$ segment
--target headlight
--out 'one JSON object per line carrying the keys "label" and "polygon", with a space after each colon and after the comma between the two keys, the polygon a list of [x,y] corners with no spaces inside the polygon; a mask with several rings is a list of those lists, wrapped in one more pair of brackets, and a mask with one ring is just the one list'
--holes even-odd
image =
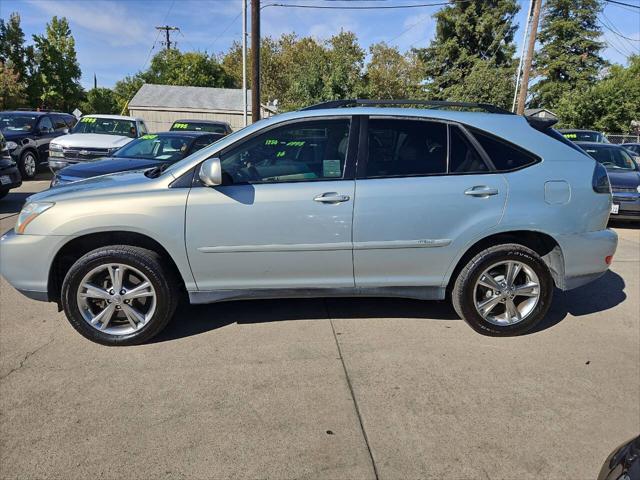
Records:
{"label": "headlight", "polygon": [[63,158],[64,156],[62,147],[58,145],[54,144],[50,144],[49,147],[49,157],[54,157]]}
{"label": "headlight", "polygon": [[54,203],[48,202],[34,202],[32,203],[27,203],[22,209],[18,217],[15,228],[16,234],[23,234],[27,225],[40,215],[55,205]]}
{"label": "headlight", "polygon": [[17,142],[9,141],[6,143],[6,148],[9,150],[13,150],[17,148],[18,146]]}

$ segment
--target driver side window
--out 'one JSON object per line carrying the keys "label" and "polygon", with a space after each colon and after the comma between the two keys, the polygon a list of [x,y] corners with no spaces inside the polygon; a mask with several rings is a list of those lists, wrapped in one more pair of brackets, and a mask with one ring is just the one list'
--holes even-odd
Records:
{"label": "driver side window", "polygon": [[43,132],[49,132],[53,131],[53,125],[49,117],[47,116],[43,116],[45,117],[42,117],[39,123],[39,129]]}
{"label": "driver side window", "polygon": [[334,180],[343,178],[349,135],[349,119],[342,120],[325,120],[298,122],[271,130],[256,136],[220,156],[225,184],[252,183],[269,183]]}

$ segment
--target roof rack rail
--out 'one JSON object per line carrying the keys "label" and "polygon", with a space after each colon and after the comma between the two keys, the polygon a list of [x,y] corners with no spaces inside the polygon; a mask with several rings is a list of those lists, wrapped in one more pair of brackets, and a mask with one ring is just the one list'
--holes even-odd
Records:
{"label": "roof rack rail", "polygon": [[382,106],[405,105],[418,105],[439,108],[457,107],[458,108],[471,108],[480,109],[490,113],[509,114],[513,113],[500,107],[486,103],[445,101],[425,100],[412,100],[406,99],[398,100],[384,99],[386,100],[364,99],[347,99],[343,100],[335,100],[324,102],[306,107],[300,110],[304,111],[321,109],[340,108],[359,106]]}
{"label": "roof rack rail", "polygon": [[37,109],[26,107],[17,107],[14,111],[34,112],[41,113],[65,113],[56,110],[42,109]]}

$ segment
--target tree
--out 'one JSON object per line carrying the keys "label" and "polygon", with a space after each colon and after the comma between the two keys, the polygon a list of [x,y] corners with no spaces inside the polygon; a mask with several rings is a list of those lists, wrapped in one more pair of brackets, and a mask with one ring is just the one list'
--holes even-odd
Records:
{"label": "tree", "polygon": [[396,47],[392,47],[383,42],[370,46],[370,60],[367,66],[366,77],[369,97],[376,99],[389,99],[420,98],[424,97],[423,86],[421,85],[423,66],[417,53],[413,51],[404,56]]}
{"label": "tree", "polygon": [[587,88],[595,82],[600,71],[607,63],[600,55],[603,45],[598,39],[602,33],[597,23],[597,17],[602,8],[602,0],[547,0],[544,9],[544,16],[538,39],[541,46],[534,59],[534,70],[539,80],[531,89],[533,106],[554,109],[565,93],[572,91],[576,97],[582,95]]}
{"label": "tree", "polygon": [[119,112],[125,112],[129,102],[145,82],[139,75],[126,76],[123,80],[117,81],[113,89]]}
{"label": "tree", "polygon": [[68,22],[65,17],[59,18],[55,15],[46,27],[46,35],[33,35],[36,49],[36,57],[39,63],[39,67],[37,75],[42,90],[39,99],[42,105],[46,107],[69,111],[77,107],[82,98],[83,94],[79,81],[81,77],[81,71],[77,59],[75,48],[75,41],[71,33]]}
{"label": "tree", "polygon": [[[436,34],[429,47],[418,52],[424,61],[428,95],[433,99],[450,100],[459,100],[461,93],[469,91],[482,92],[484,87],[477,82],[504,76],[510,78],[513,85],[516,67],[513,57],[515,50],[513,40],[516,27],[513,20],[520,7],[515,0],[475,0],[459,3],[451,0],[451,4],[438,11],[434,16],[436,20]],[[488,97],[483,100],[499,104],[509,103],[501,87],[497,91],[483,91]]]}
{"label": "tree", "polygon": [[4,19],[0,19],[0,63],[10,65],[14,73],[19,76],[20,81],[26,81],[27,76],[26,63],[26,58],[25,37],[20,25],[20,18],[19,14],[14,12],[10,16],[7,23]]}
{"label": "tree", "polygon": [[106,114],[119,114],[121,110],[119,106],[118,99],[113,90],[106,88],[93,88],[87,92],[86,99],[81,103],[80,110],[85,114],[91,114],[95,113]]}
{"label": "tree", "polygon": [[147,71],[139,74],[142,79],[148,83],[157,84],[210,87],[228,87],[233,83],[215,57],[201,52],[189,52],[183,53],[175,49],[169,49],[160,52],[154,56]]}
{"label": "tree", "polygon": [[323,81],[323,99],[344,99],[361,97],[365,90],[363,75],[365,52],[359,45],[356,35],[352,32],[342,31],[330,38],[327,43],[327,52],[328,70]]}
{"label": "tree", "polygon": [[10,65],[6,64],[0,63],[0,110],[11,109],[24,105],[24,84],[21,80],[19,74],[14,71]]}
{"label": "tree", "polygon": [[605,77],[587,88],[578,95],[571,91],[567,91],[557,104],[556,112],[560,119],[561,125],[566,127],[595,129],[610,133],[628,133],[632,132],[631,121],[640,119],[640,59],[640,55],[630,56],[628,68],[618,65],[612,66]]}

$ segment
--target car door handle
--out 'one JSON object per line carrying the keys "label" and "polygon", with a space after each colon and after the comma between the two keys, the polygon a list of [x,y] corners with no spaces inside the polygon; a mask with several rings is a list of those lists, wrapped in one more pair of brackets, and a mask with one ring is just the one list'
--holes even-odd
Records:
{"label": "car door handle", "polygon": [[350,196],[346,195],[341,195],[336,192],[327,192],[314,197],[314,201],[324,203],[340,203],[345,202],[350,200]]}
{"label": "car door handle", "polygon": [[480,186],[475,186],[470,188],[465,191],[465,195],[476,197],[486,197],[496,195],[499,193],[498,189],[482,185]]}

